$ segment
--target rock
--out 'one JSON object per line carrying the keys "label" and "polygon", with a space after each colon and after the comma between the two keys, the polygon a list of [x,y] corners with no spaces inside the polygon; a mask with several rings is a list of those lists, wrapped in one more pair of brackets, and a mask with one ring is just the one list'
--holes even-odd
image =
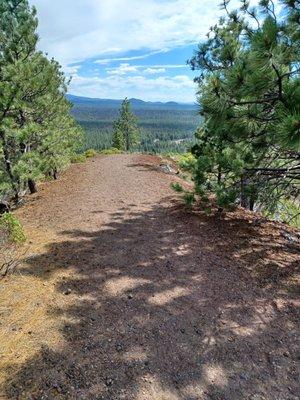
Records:
{"label": "rock", "polygon": [[178,174],[178,173],[179,172],[174,169],[168,164],[161,164],[160,167],[163,172],[167,174],[175,175]]}
{"label": "rock", "polygon": [[130,292],[127,297],[129,299],[133,299],[133,296]]}
{"label": "rock", "polygon": [[116,347],[117,352],[119,352],[123,351],[123,346],[121,344],[117,344]]}
{"label": "rock", "polygon": [[240,376],[240,379],[244,380],[248,380],[248,375],[245,373],[240,373],[239,378]]}
{"label": "rock", "polygon": [[64,295],[69,295],[73,292],[72,291],[69,287],[64,293]]}
{"label": "rock", "polygon": [[284,232],[283,231],[282,236],[290,242],[297,243],[299,242],[299,238],[297,236],[289,234],[289,233]]}
{"label": "rock", "polygon": [[108,387],[112,386],[113,382],[114,381],[110,378],[106,378],[108,379],[105,379],[105,385]]}
{"label": "rock", "polygon": [[194,329],[196,334],[201,336],[203,333],[199,328],[196,327],[198,326],[194,326]]}

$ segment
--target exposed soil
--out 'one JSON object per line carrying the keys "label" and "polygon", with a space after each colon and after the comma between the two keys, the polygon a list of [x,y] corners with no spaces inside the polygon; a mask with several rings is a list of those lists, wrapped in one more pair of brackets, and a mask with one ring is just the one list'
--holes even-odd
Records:
{"label": "exposed soil", "polygon": [[16,274],[0,281],[0,369],[1,399],[182,400],[263,400],[299,400],[299,349],[299,273],[300,255],[296,232],[281,224],[269,222],[258,216],[240,211],[229,213],[220,219],[186,211],[169,186],[180,178],[164,174],[156,168],[160,161],[157,157],[131,155],[98,156],[85,164],[72,166],[59,181],[43,184],[40,192],[27,199],[25,206],[17,211],[30,239],[23,267]]}

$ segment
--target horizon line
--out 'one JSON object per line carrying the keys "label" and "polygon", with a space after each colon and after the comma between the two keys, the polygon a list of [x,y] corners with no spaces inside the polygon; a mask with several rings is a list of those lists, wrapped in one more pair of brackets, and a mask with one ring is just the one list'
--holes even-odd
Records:
{"label": "horizon line", "polygon": [[[130,100],[137,100],[141,101],[145,103],[163,103],[161,104],[173,103],[181,105],[193,105],[197,106],[198,105],[196,101],[194,102],[180,102],[172,100],[165,101],[157,100],[150,101],[148,100],[144,100],[139,98],[133,97],[127,99]],[[116,99],[110,98],[92,97],[88,96],[78,95],[70,93],[67,93],[67,96],[71,96],[81,98],[96,100],[118,101],[123,101],[124,99],[122,98],[118,98]]]}

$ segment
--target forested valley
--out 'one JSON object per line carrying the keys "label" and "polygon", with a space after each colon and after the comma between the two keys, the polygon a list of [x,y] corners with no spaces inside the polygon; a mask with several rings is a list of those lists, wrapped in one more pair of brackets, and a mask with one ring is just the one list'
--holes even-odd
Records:
{"label": "forested valley", "polygon": [[[154,153],[183,153],[195,143],[195,132],[201,121],[199,114],[199,106],[193,105],[170,103],[148,103],[133,99],[130,103],[137,118],[141,131],[141,139],[139,144],[135,147],[135,151]],[[91,99],[87,99],[69,95],[69,99],[73,105],[72,114],[83,129],[85,137],[83,147],[83,151],[92,148],[99,150],[106,149],[112,147],[113,123],[117,119],[119,108],[121,103],[117,101]]]}

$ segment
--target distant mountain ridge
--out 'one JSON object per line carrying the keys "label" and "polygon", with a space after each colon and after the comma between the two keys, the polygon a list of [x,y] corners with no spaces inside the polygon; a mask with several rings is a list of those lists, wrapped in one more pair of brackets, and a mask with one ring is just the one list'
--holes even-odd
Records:
{"label": "distant mountain ridge", "polygon": [[[149,102],[134,98],[129,99],[133,109],[152,109],[175,110],[197,110],[198,106],[196,104],[182,103],[178,103],[173,101],[165,102]],[[90,107],[90,106],[102,108],[120,108],[121,104],[123,100],[107,99],[93,98],[77,96],[71,94],[67,94],[67,99],[76,106],[85,107]]]}

